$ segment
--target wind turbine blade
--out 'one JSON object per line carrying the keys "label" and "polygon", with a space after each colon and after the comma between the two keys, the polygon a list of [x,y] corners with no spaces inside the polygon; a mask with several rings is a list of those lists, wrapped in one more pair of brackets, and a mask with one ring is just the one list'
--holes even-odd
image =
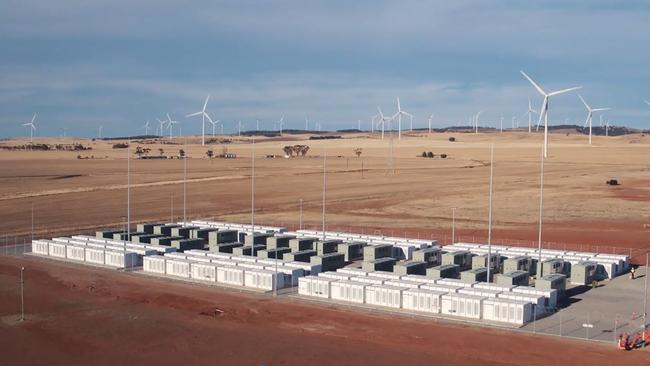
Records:
{"label": "wind turbine blade", "polygon": [[199,112],[192,113],[185,116],[187,118],[203,114],[203,111],[199,111]]}
{"label": "wind turbine blade", "polygon": [[644,100],[645,103],[650,106],[650,102],[646,100]]}
{"label": "wind turbine blade", "polygon": [[205,111],[207,107],[208,102],[210,97],[210,94],[207,95],[209,96],[207,96],[205,101],[204,104],[202,111],[202,112],[206,112]]}
{"label": "wind turbine blade", "polygon": [[588,124],[592,114],[590,110],[590,112],[588,114],[583,127],[586,127]]}
{"label": "wind turbine blade", "polygon": [[210,123],[214,124],[214,123],[211,118],[207,113],[203,113]]}
{"label": "wind turbine blade", "polygon": [[378,105],[377,109],[379,113],[379,115],[383,120],[384,116],[379,106]]}
{"label": "wind turbine blade", "polygon": [[550,93],[549,92],[549,96],[553,96],[565,93],[576,90],[582,89],[582,86],[577,86],[579,87],[575,87],[564,89]]}
{"label": "wind turbine blade", "polygon": [[603,111],[611,110],[612,109],[607,107],[605,108],[597,108],[592,110],[592,112]]}
{"label": "wind turbine blade", "polygon": [[401,107],[399,97],[397,97],[397,102],[398,112],[401,112]]}
{"label": "wind turbine blade", "polygon": [[589,111],[591,110],[590,106],[589,106],[580,94],[578,94],[579,99],[580,99],[587,109]]}
{"label": "wind turbine blade", "polygon": [[37,116],[36,112],[33,116],[32,120],[31,121],[32,124],[34,122],[36,117],[37,117]]}
{"label": "wind turbine blade", "polygon": [[528,76],[525,72],[520,70],[520,73],[535,87],[538,91],[538,92],[544,96],[546,96],[546,94],[544,90]]}
{"label": "wind turbine blade", "polygon": [[171,118],[168,113],[166,115],[169,122],[171,123]]}

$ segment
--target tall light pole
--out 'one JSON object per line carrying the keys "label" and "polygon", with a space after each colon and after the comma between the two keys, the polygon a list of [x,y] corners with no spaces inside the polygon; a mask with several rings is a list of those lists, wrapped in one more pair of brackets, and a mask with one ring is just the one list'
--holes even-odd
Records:
{"label": "tall light pole", "polygon": [[24,267],[21,267],[21,278],[20,282],[21,286],[21,318],[20,320],[21,322],[25,320],[24,313]]}
{"label": "tall light pole", "polygon": [[492,142],[491,147],[490,155],[491,159],[490,168],[489,193],[489,206],[488,229],[488,244],[487,267],[487,283],[492,282],[490,281],[491,269],[491,247],[492,225],[492,203],[493,181],[493,173],[494,161],[493,159],[494,145]]}
{"label": "tall light pole", "polygon": [[187,176],[187,148],[186,139],[184,145],[185,149],[183,158],[184,162],[184,169],[183,190],[183,225],[185,226],[187,225],[186,220],[186,198]]}
{"label": "tall light pole", "polygon": [[[327,176],[326,172],[327,162],[327,151],[328,150],[324,149],[323,172],[323,183],[322,206],[322,237],[323,243],[325,240],[325,232],[326,226],[325,222],[326,214],[326,192]],[[316,251],[318,254],[318,244],[316,244]]]}
{"label": "tall light pole", "polygon": [[645,283],[643,293],[643,331],[645,335],[646,328],[649,324],[646,322],[648,314],[648,252],[646,252],[645,255]]}
{"label": "tall light pole", "polygon": [[255,136],[253,133],[252,138],[251,171],[251,222],[252,236],[251,253],[251,257],[253,257],[253,250],[255,243],[255,200]]}
{"label": "tall light pole", "polygon": [[[130,240],[130,170],[131,142],[129,139],[128,143],[128,147],[127,168],[127,226],[126,228],[127,236],[125,240]],[[125,257],[126,255],[126,242],[124,247]]]}
{"label": "tall light pole", "polygon": [[303,228],[303,199],[300,199],[300,207],[299,224],[299,230],[302,230]]}
{"label": "tall light pole", "polygon": [[451,244],[454,244],[455,242],[455,217],[456,207],[452,208],[452,240]]}
{"label": "tall light pole", "polygon": [[[542,272],[542,236],[543,214],[543,199],[544,177],[544,161],[546,153],[546,145],[544,145],[544,149],[543,153],[541,157],[541,163],[540,186],[539,216],[538,239],[538,267],[540,268],[540,272]],[[537,278],[540,278],[541,273],[537,273]]]}

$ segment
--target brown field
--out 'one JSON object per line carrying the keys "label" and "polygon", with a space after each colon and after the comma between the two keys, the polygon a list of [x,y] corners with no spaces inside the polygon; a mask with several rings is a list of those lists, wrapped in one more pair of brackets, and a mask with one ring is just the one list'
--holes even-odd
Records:
{"label": "brown field", "polygon": [[[244,294],[35,259],[0,257],[0,338],[3,364],[47,365],[66,364],[211,364],[286,365],[364,364],[535,365],[570,360],[575,364],[638,364],[649,361],[648,352],[619,352],[611,345],[594,344],[480,328],[361,313],[281,299]],[[305,136],[256,140],[256,223],[297,227],[299,219],[299,200],[304,199],[304,221],[307,227],[320,228],[322,217],[323,154],[327,151],[327,228],[437,238],[446,243],[450,240],[452,207],[456,207],[456,232],[465,240],[485,240],[487,234],[489,143],[495,142],[494,214],[494,242],[529,244],[537,237],[541,135],[520,133],[492,134],[457,133],[407,136],[395,142],[395,174],[387,174],[389,141],[365,134],[347,135],[341,140],[307,141]],[[594,146],[587,146],[585,136],[553,134],[545,169],[544,234],[545,246],[632,253],[637,257],[648,245],[650,217],[650,141],[644,136],[594,137]],[[0,233],[7,241],[30,234],[32,204],[36,235],[70,234],[102,227],[119,227],[126,212],[126,150],[111,149],[112,142],[79,140],[94,150],[81,152],[0,151]],[[251,140],[234,138],[227,151],[238,154],[238,159],[208,159],[195,137],[188,141],[187,217],[251,222]],[[131,221],[183,219],[183,160],[131,160]],[[22,264],[28,268],[27,323],[15,324],[18,305],[18,269]],[[264,158],[268,154],[282,154],[282,145],[307,143],[311,148],[306,158]],[[183,145],[165,141],[141,145],[175,155]],[[448,159],[417,157],[424,151],[449,154]],[[610,178],[618,178],[623,184],[615,188],[604,184]],[[223,318],[209,317],[215,307],[225,311]],[[354,157],[353,148],[364,148],[361,158]],[[61,143],[61,139],[39,139],[35,142]],[[12,140],[0,144],[15,145],[26,141]],[[212,145],[217,155],[224,145]],[[96,159],[77,159],[77,155],[92,156]],[[458,142],[447,141],[452,134]]]}
{"label": "brown field", "polygon": [[[340,140],[307,140],[306,136],[292,136],[282,139],[258,139],[255,145],[256,165],[256,222],[296,227],[299,220],[299,200],[304,199],[304,222],[307,227],[321,227],[323,154],[327,148],[327,228],[377,232],[386,234],[433,237],[447,243],[451,238],[451,207],[456,207],[457,234],[464,240],[487,240],[489,143],[495,143],[493,220],[495,241],[537,241],[541,134],[519,133],[498,134],[415,134],[394,140],[395,175],[387,174],[389,142],[367,134],[346,135]],[[586,136],[551,134],[550,157],[545,164],[544,239],[551,246],[590,250],[614,251],[648,247],[647,238],[650,231],[643,224],[650,224],[650,138],[638,134],[619,137],[595,137],[593,146],[587,145]],[[1,232],[10,236],[30,233],[30,209],[34,204],[36,232],[92,229],[109,226],[119,227],[126,212],[126,150],[111,149],[112,142],[76,140],[94,148],[89,152],[28,152],[0,151],[0,208]],[[188,140],[187,217],[250,222],[251,200],[251,145],[249,139],[235,137],[232,144],[210,146],[218,155],[224,146],[239,159],[208,159],[204,153],[210,148],[200,146],[196,137]],[[183,217],[183,160],[131,160],[131,218],[133,222],[179,219]],[[288,144],[308,144],[311,148],[306,158],[266,159],[267,154],[283,154],[281,147]],[[180,139],[132,146],[150,147],[154,156],[162,147],[167,155],[176,155],[183,146]],[[447,159],[426,159],[419,157],[423,150],[449,154]],[[609,178],[618,178],[622,186],[610,187],[604,183]],[[355,157],[352,150],[357,147],[364,148],[361,158]],[[76,155],[93,156],[97,159],[78,160]],[[58,143],[60,139],[44,139],[37,142]],[[13,145],[26,142],[13,140],[2,144]],[[459,140],[453,144],[447,140],[453,135]]]}
{"label": "brown field", "polygon": [[[263,295],[243,294],[120,272],[30,258],[18,258],[2,256],[0,262],[0,342],[3,346],[1,359],[3,365],[180,365],[286,365],[536,365],[563,364],[570,360],[572,365],[642,365],[650,362],[650,353],[643,351],[622,352],[612,344],[594,343],[507,331],[360,312],[302,303],[283,297],[277,300]],[[19,266],[26,266],[26,322],[17,322],[19,306]],[[214,317],[215,307],[225,312],[220,316]]]}

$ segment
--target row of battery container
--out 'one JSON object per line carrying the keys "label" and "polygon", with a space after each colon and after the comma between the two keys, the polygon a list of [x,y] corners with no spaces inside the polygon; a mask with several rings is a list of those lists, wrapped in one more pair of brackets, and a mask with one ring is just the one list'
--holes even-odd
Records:
{"label": "row of battery container", "polygon": [[[280,227],[259,226],[255,225],[255,232],[275,233],[274,234],[282,233],[286,235],[292,235],[298,238],[309,237],[313,237],[322,240],[340,240],[343,242],[363,242],[369,245],[392,245],[395,250],[394,256],[399,259],[411,260],[413,251],[439,245],[436,240],[429,240],[410,238],[390,237],[375,235],[349,233],[330,231],[298,230],[294,232],[289,232],[286,228]],[[188,223],[188,225],[207,228],[230,229],[245,232],[252,232],[252,225],[221,222],[196,220]]]}
{"label": "row of battery container", "polygon": [[300,295],[356,304],[363,304],[413,312],[495,322],[517,325],[524,325],[555,307],[557,302],[557,290],[544,291],[524,286],[503,286],[487,283],[468,283],[452,279],[437,279],[416,275],[398,275],[388,272],[367,272],[356,269],[343,268],[335,272],[325,272],[315,276],[307,276],[299,279],[298,291]]}
{"label": "row of battery container", "polygon": [[122,268],[137,267],[142,265],[143,257],[153,255],[166,253],[175,250],[174,248],[152,245],[137,244],[107,239],[98,239],[94,237],[82,236],[75,236],[71,237],[58,237],[52,239],[32,240],[32,253],[43,256],[47,256],[55,259],[66,260],[94,265],[101,265],[116,268]]}
{"label": "row of battery container", "polygon": [[223,253],[216,253],[200,250],[189,250],[182,253],[169,253],[162,256],[158,255],[145,257],[143,263],[143,270],[149,273],[209,283],[216,283],[224,285],[244,287],[267,291],[289,287],[297,286],[299,279],[306,275],[316,275],[320,273],[321,266],[302,262],[283,262],[282,260],[264,259],[248,256],[239,256]]}
{"label": "row of battery container", "polygon": [[487,244],[465,243],[454,243],[456,244],[444,246],[442,249],[448,252],[463,251],[468,251],[475,255],[483,255],[488,253],[488,249],[493,254],[497,254],[503,257],[508,258],[522,256],[527,256],[536,259],[540,257],[544,260],[560,259],[573,265],[583,262],[593,262],[600,266],[603,272],[610,279],[627,272],[630,268],[630,258],[626,255],[600,253],[576,251],[569,251],[546,249],[541,249],[541,255],[539,249],[520,247],[511,247],[499,245],[491,245],[489,249]]}

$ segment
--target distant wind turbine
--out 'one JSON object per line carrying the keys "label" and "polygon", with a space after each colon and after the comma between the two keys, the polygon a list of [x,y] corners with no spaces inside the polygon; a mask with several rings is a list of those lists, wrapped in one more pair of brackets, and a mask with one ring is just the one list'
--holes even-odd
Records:
{"label": "distant wind turbine", "polygon": [[435,114],[431,114],[429,117],[428,122],[428,130],[429,134],[431,134],[432,128],[432,122],[434,115]]}
{"label": "distant wind turbine", "polygon": [[102,132],[103,126],[100,125],[98,131],[99,129],[98,134],[98,138],[101,139],[102,137]]}
{"label": "distant wind turbine", "polygon": [[280,119],[279,121],[278,119],[279,131],[280,135],[282,135],[283,129],[284,119],[284,115],[282,115]]}
{"label": "distant wind turbine", "polygon": [[169,132],[170,136],[169,134],[170,139],[173,139],[173,125],[179,123],[178,121],[172,120],[169,114],[167,114],[167,120]]}
{"label": "distant wind turbine", "polygon": [[540,111],[540,116],[539,121],[544,120],[544,158],[548,158],[548,119],[549,101],[550,97],[569,92],[575,90],[583,88],[581,87],[575,87],[569,88],[547,93],[536,83],[523,71],[520,71],[523,76],[533,85],[540,94],[544,97],[542,107]]}
{"label": "distant wind turbine", "polygon": [[209,116],[206,111],[207,105],[210,97],[209,93],[205,100],[203,107],[201,111],[189,114],[185,116],[187,118],[200,115],[202,118],[202,145],[205,145],[205,121],[206,117],[210,120],[211,120]]}
{"label": "distant wind turbine", "polygon": [[[214,138],[215,134],[215,128],[218,123],[220,123],[220,120],[214,121],[213,122],[210,118],[209,121],[212,125],[212,135]],[[222,125],[223,127],[223,124]]]}
{"label": "distant wind turbine", "polygon": [[[159,124],[159,136],[163,136],[164,134],[164,126],[166,122],[157,118],[157,120]],[[156,130],[158,134],[158,126]]]}
{"label": "distant wind turbine", "polygon": [[475,133],[478,133],[479,125],[479,119],[480,115],[485,111],[480,111],[475,115],[474,119],[475,129]]}
{"label": "distant wind turbine", "polygon": [[30,143],[34,142],[33,141],[33,133],[36,129],[34,122],[37,115],[35,112],[30,122],[22,124],[22,126],[25,126],[29,128],[30,134]]}
{"label": "distant wind turbine", "polygon": [[587,117],[585,122],[585,126],[589,125],[589,143],[591,146],[592,142],[592,122],[593,112],[597,112],[609,110],[612,108],[592,108],[589,106],[581,95],[578,95],[580,99],[586,108],[588,112]]}
{"label": "distant wind turbine", "polygon": [[413,117],[413,115],[401,109],[401,107],[399,97],[397,97],[397,112],[391,118],[393,121],[396,117],[398,120],[398,140],[401,139],[401,118],[404,114],[404,116],[408,116]]}
{"label": "distant wind turbine", "polygon": [[378,111],[378,121],[377,125],[381,124],[381,138],[383,141],[384,137],[385,127],[385,123],[393,120],[393,118],[391,117],[384,116],[379,106],[377,107]]}
{"label": "distant wind turbine", "polygon": [[[528,115],[528,131],[529,135],[531,133],[532,123],[532,115],[533,113],[537,113],[537,111],[532,108],[531,100],[532,99],[528,98],[528,110],[524,113],[524,117],[526,115]],[[539,126],[539,124],[537,127],[538,130]]]}
{"label": "distant wind turbine", "polygon": [[145,135],[146,137],[149,133],[149,123],[150,123],[148,119],[144,125],[143,124],[143,128],[145,131]]}

